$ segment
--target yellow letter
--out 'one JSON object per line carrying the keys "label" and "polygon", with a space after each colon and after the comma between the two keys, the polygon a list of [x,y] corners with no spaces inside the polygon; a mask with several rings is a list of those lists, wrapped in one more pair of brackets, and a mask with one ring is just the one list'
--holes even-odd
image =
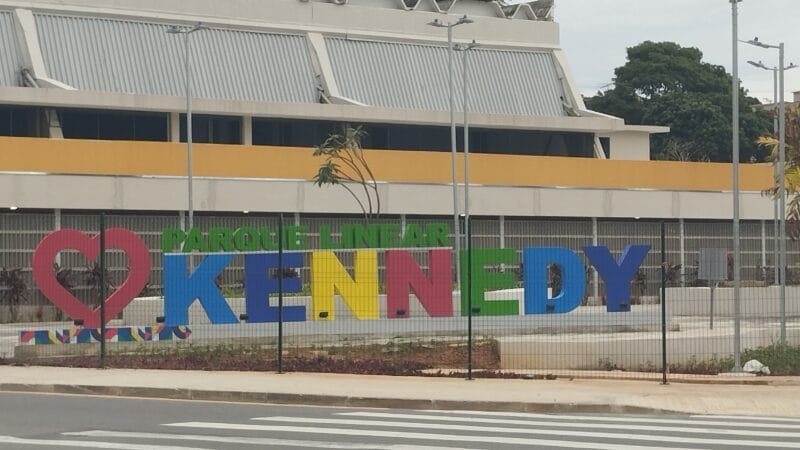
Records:
{"label": "yellow letter", "polygon": [[312,256],[312,298],[315,320],[332,320],[335,316],[334,294],[339,294],[344,302],[356,318],[360,320],[371,319],[378,319],[379,313],[377,252],[365,250],[355,252],[354,280],[332,251],[322,251],[314,252]]}

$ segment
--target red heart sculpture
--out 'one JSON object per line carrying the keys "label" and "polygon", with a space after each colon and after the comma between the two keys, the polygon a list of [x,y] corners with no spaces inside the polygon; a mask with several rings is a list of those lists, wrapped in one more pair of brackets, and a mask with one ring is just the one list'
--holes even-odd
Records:
{"label": "red heart sculpture", "polygon": [[[69,249],[79,250],[89,261],[95,260],[100,252],[99,235],[91,237],[77,230],[63,229],[50,234],[39,243],[33,256],[33,276],[40,291],[55,305],[73,319],[82,319],[86,328],[100,328],[100,314],[99,307],[91,308],[85,305],[65,288],[59,284],[52,269],[55,258],[61,251]],[[118,228],[105,230],[106,249],[123,249],[129,260],[129,269],[128,276],[124,283],[105,300],[105,315],[106,323],[120,313],[142,290],[148,282],[151,266],[148,248],[141,238],[129,230]]]}

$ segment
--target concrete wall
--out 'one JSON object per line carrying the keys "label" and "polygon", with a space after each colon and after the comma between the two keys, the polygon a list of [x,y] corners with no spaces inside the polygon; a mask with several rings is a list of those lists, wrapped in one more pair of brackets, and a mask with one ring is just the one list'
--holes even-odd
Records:
{"label": "concrete wall", "polygon": [[[780,286],[771,286],[767,287],[740,287],[742,317],[746,319],[761,318],[779,318],[781,314]],[[685,288],[667,288],[667,304],[670,312],[676,316],[699,316],[708,317],[710,313],[711,289],[706,287],[689,287]],[[734,303],[733,288],[716,288],[714,292],[714,317],[727,318],[734,317]],[[800,286],[787,286],[785,298],[786,314],[790,317],[800,317]]]}
{"label": "concrete wall", "polygon": [[618,160],[650,160],[650,133],[634,131],[621,131],[609,135],[610,139],[610,158]]}
{"label": "concrete wall", "polygon": [[[722,220],[732,217],[729,192],[662,192],[650,190],[541,188],[486,186],[476,185],[470,189],[470,210],[473,215],[528,217],[565,217],[697,219]],[[0,178],[0,208],[17,207],[21,209],[73,209],[145,211],[181,211],[187,209],[186,179],[177,177],[127,177],[21,174],[2,174]],[[334,187],[319,188],[309,181],[290,180],[219,179],[195,177],[193,182],[195,211],[224,212],[264,212],[361,214],[358,205],[345,190]],[[452,190],[451,186],[414,183],[380,184],[383,214],[442,215],[452,214]],[[773,216],[772,201],[756,192],[745,192],[741,198],[741,217],[745,220],[771,220]]]}

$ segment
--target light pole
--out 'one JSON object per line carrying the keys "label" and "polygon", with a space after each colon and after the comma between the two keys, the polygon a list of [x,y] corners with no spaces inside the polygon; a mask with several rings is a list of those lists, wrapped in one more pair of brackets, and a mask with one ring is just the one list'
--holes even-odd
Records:
{"label": "light pole", "polygon": [[463,68],[462,82],[463,84],[463,107],[464,117],[463,121],[464,161],[464,214],[465,220],[464,224],[465,246],[469,252],[471,246],[470,237],[470,218],[469,195],[469,153],[470,149],[469,138],[469,113],[468,90],[469,58],[469,51],[480,46],[474,41],[465,45],[456,45],[454,50],[463,52],[462,64]]}
{"label": "light pole", "polygon": [[[756,62],[752,61],[748,61],[749,65],[773,72],[774,96],[773,94],[774,116],[773,125],[775,137],[779,136],[779,119],[778,115],[779,105],[779,96],[778,92],[779,82],[779,67],[768,67],[761,61]],[[779,224],[781,219],[778,211],[779,199],[776,197],[774,204],[774,214],[775,218],[774,223],[774,258],[775,272],[774,274],[775,284],[779,284],[781,275],[778,269],[779,263],[779,235],[783,237],[780,233]],[[783,69],[784,71],[800,67],[794,64],[791,64]],[[776,163],[774,172],[775,178],[778,179],[778,166]],[[749,44],[750,41],[743,41]]]}
{"label": "light pole", "polygon": [[453,63],[454,56],[453,39],[453,28],[460,25],[473,23],[474,22],[465,15],[455,22],[442,22],[438,18],[427,24],[439,28],[447,28],[448,46],[449,99],[451,130],[451,152],[452,174],[453,201],[454,215],[454,237],[456,277],[458,288],[461,289],[460,256],[460,236],[457,175],[457,132],[455,120],[455,95]]}
{"label": "light pole", "polygon": [[738,53],[738,4],[743,0],[730,0],[732,8],[732,52],[733,56],[732,71],[732,154],[733,176],[733,213],[734,281],[734,372],[741,372],[742,368],[741,361],[741,305],[740,290],[741,284],[740,280],[741,266],[740,243],[740,233],[739,224],[740,220],[739,177],[739,94]]}
{"label": "light pole", "polygon": [[772,45],[761,42],[756,36],[755,38],[745,42],[751,45],[767,49],[778,49],[779,53],[778,80],[778,128],[779,132],[778,179],[779,216],[780,252],[779,264],[781,319],[780,342],[785,345],[786,341],[786,288],[785,273],[787,261],[786,248],[786,224],[785,220],[786,214],[785,169],[785,118],[786,114],[785,101],[785,71],[797,67],[793,64],[787,67],[785,63],[785,44]]}
{"label": "light pole", "polygon": [[167,30],[167,34],[184,35],[185,63],[185,79],[186,101],[186,118],[187,140],[187,175],[188,197],[188,221],[187,232],[193,228],[193,217],[194,213],[193,200],[193,161],[192,138],[192,88],[191,55],[191,46],[190,35],[195,32],[209,29],[201,23],[198,23],[192,27],[184,26],[170,26]]}

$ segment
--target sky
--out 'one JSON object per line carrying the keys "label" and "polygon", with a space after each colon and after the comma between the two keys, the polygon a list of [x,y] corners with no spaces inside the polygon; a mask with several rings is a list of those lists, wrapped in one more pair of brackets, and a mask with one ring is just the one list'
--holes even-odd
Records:
{"label": "sky", "polygon": [[[615,68],[626,62],[626,49],[646,40],[676,42],[683,46],[698,47],[704,54],[704,61],[724,66],[730,74],[732,63],[732,42],[731,3],[727,0],[555,0],[556,21],[561,25],[562,46],[565,50],[577,84],[584,95],[593,95],[612,82]],[[800,0],[745,0],[739,4],[739,38],[746,41],[758,35],[760,41],[772,44],[786,43],[786,65],[793,61],[800,66]],[[773,96],[773,79],[772,72],[750,66],[746,60],[762,61],[769,67],[778,66],[778,51],[764,49],[741,43],[739,59],[740,78],[744,88],[761,101],[770,103]],[[786,71],[786,98],[791,99],[792,91],[800,91],[800,68]]]}

